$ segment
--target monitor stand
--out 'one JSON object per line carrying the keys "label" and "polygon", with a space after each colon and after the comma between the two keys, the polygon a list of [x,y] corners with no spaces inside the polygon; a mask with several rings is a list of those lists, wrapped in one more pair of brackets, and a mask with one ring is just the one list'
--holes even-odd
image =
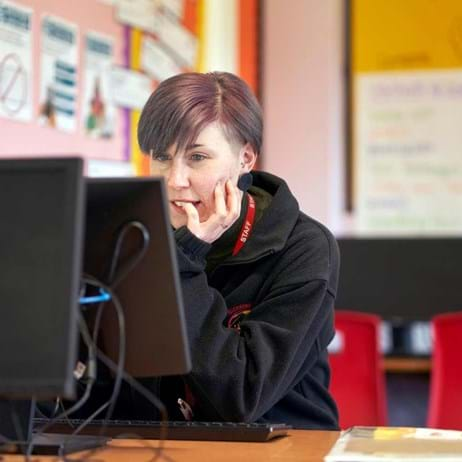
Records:
{"label": "monitor stand", "polygon": [[[0,400],[0,436],[2,437],[0,441],[0,454],[25,454],[28,449],[29,443],[32,437],[33,449],[32,454],[37,455],[52,455],[67,454],[105,446],[109,439],[109,437],[58,434],[52,433],[36,434],[32,432],[32,420],[35,407],[35,402],[31,400],[14,401],[12,400]],[[24,441],[19,444],[18,441]],[[11,443],[7,442],[9,439]]]}

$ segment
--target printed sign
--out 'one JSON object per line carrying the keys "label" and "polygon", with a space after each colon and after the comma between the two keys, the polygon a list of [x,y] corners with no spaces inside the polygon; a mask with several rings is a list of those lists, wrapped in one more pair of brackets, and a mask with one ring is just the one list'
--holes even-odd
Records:
{"label": "printed sign", "polygon": [[45,16],[42,21],[41,34],[41,70],[39,120],[42,124],[65,131],[75,131],[77,126],[76,116],[77,104],[77,86],[78,78],[77,74],[78,54],[78,31],[77,26],[55,17]]}
{"label": "printed sign", "polygon": [[0,0],[0,116],[14,120],[23,121],[30,121],[33,115],[32,96],[32,10],[14,3]]}

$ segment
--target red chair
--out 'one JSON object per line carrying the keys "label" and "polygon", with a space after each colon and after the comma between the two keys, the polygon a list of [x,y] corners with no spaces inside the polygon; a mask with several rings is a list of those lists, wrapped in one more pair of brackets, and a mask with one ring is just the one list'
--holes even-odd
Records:
{"label": "red chair", "polygon": [[428,427],[449,429],[462,430],[462,312],[437,315],[432,319],[433,337],[433,349],[429,404],[429,412],[427,422]]}
{"label": "red chair", "polygon": [[379,344],[379,332],[381,319],[375,315],[351,311],[336,310],[335,317],[336,336],[329,349],[329,361],[331,366],[332,376],[330,389],[338,405],[340,428],[344,429],[354,425],[378,426],[387,424],[385,388],[385,378]]}

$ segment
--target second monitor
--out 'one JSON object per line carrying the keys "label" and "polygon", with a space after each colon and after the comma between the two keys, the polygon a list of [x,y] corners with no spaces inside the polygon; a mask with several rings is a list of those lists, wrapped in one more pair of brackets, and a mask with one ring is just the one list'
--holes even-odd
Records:
{"label": "second monitor", "polygon": [[[126,358],[125,368],[128,373],[137,377],[184,374],[190,370],[190,360],[183,311],[181,290],[177,269],[175,248],[166,206],[166,195],[162,178],[121,178],[115,179],[86,179],[87,202],[85,236],[84,272],[95,277],[114,289],[125,312]],[[119,343],[119,330],[116,312],[109,301],[103,312],[101,334],[102,346],[108,355],[117,363]]]}

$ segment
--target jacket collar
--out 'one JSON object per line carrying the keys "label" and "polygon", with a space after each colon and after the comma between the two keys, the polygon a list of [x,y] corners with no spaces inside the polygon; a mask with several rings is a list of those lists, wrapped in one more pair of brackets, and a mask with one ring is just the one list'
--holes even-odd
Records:
{"label": "jacket collar", "polygon": [[226,264],[235,264],[254,261],[265,256],[279,251],[283,249],[295,225],[299,215],[299,206],[297,201],[290,191],[285,181],[275,176],[265,172],[252,172],[253,182],[254,185],[265,190],[273,196],[270,206],[266,209],[263,215],[253,228],[249,239],[237,256],[229,260]]}

